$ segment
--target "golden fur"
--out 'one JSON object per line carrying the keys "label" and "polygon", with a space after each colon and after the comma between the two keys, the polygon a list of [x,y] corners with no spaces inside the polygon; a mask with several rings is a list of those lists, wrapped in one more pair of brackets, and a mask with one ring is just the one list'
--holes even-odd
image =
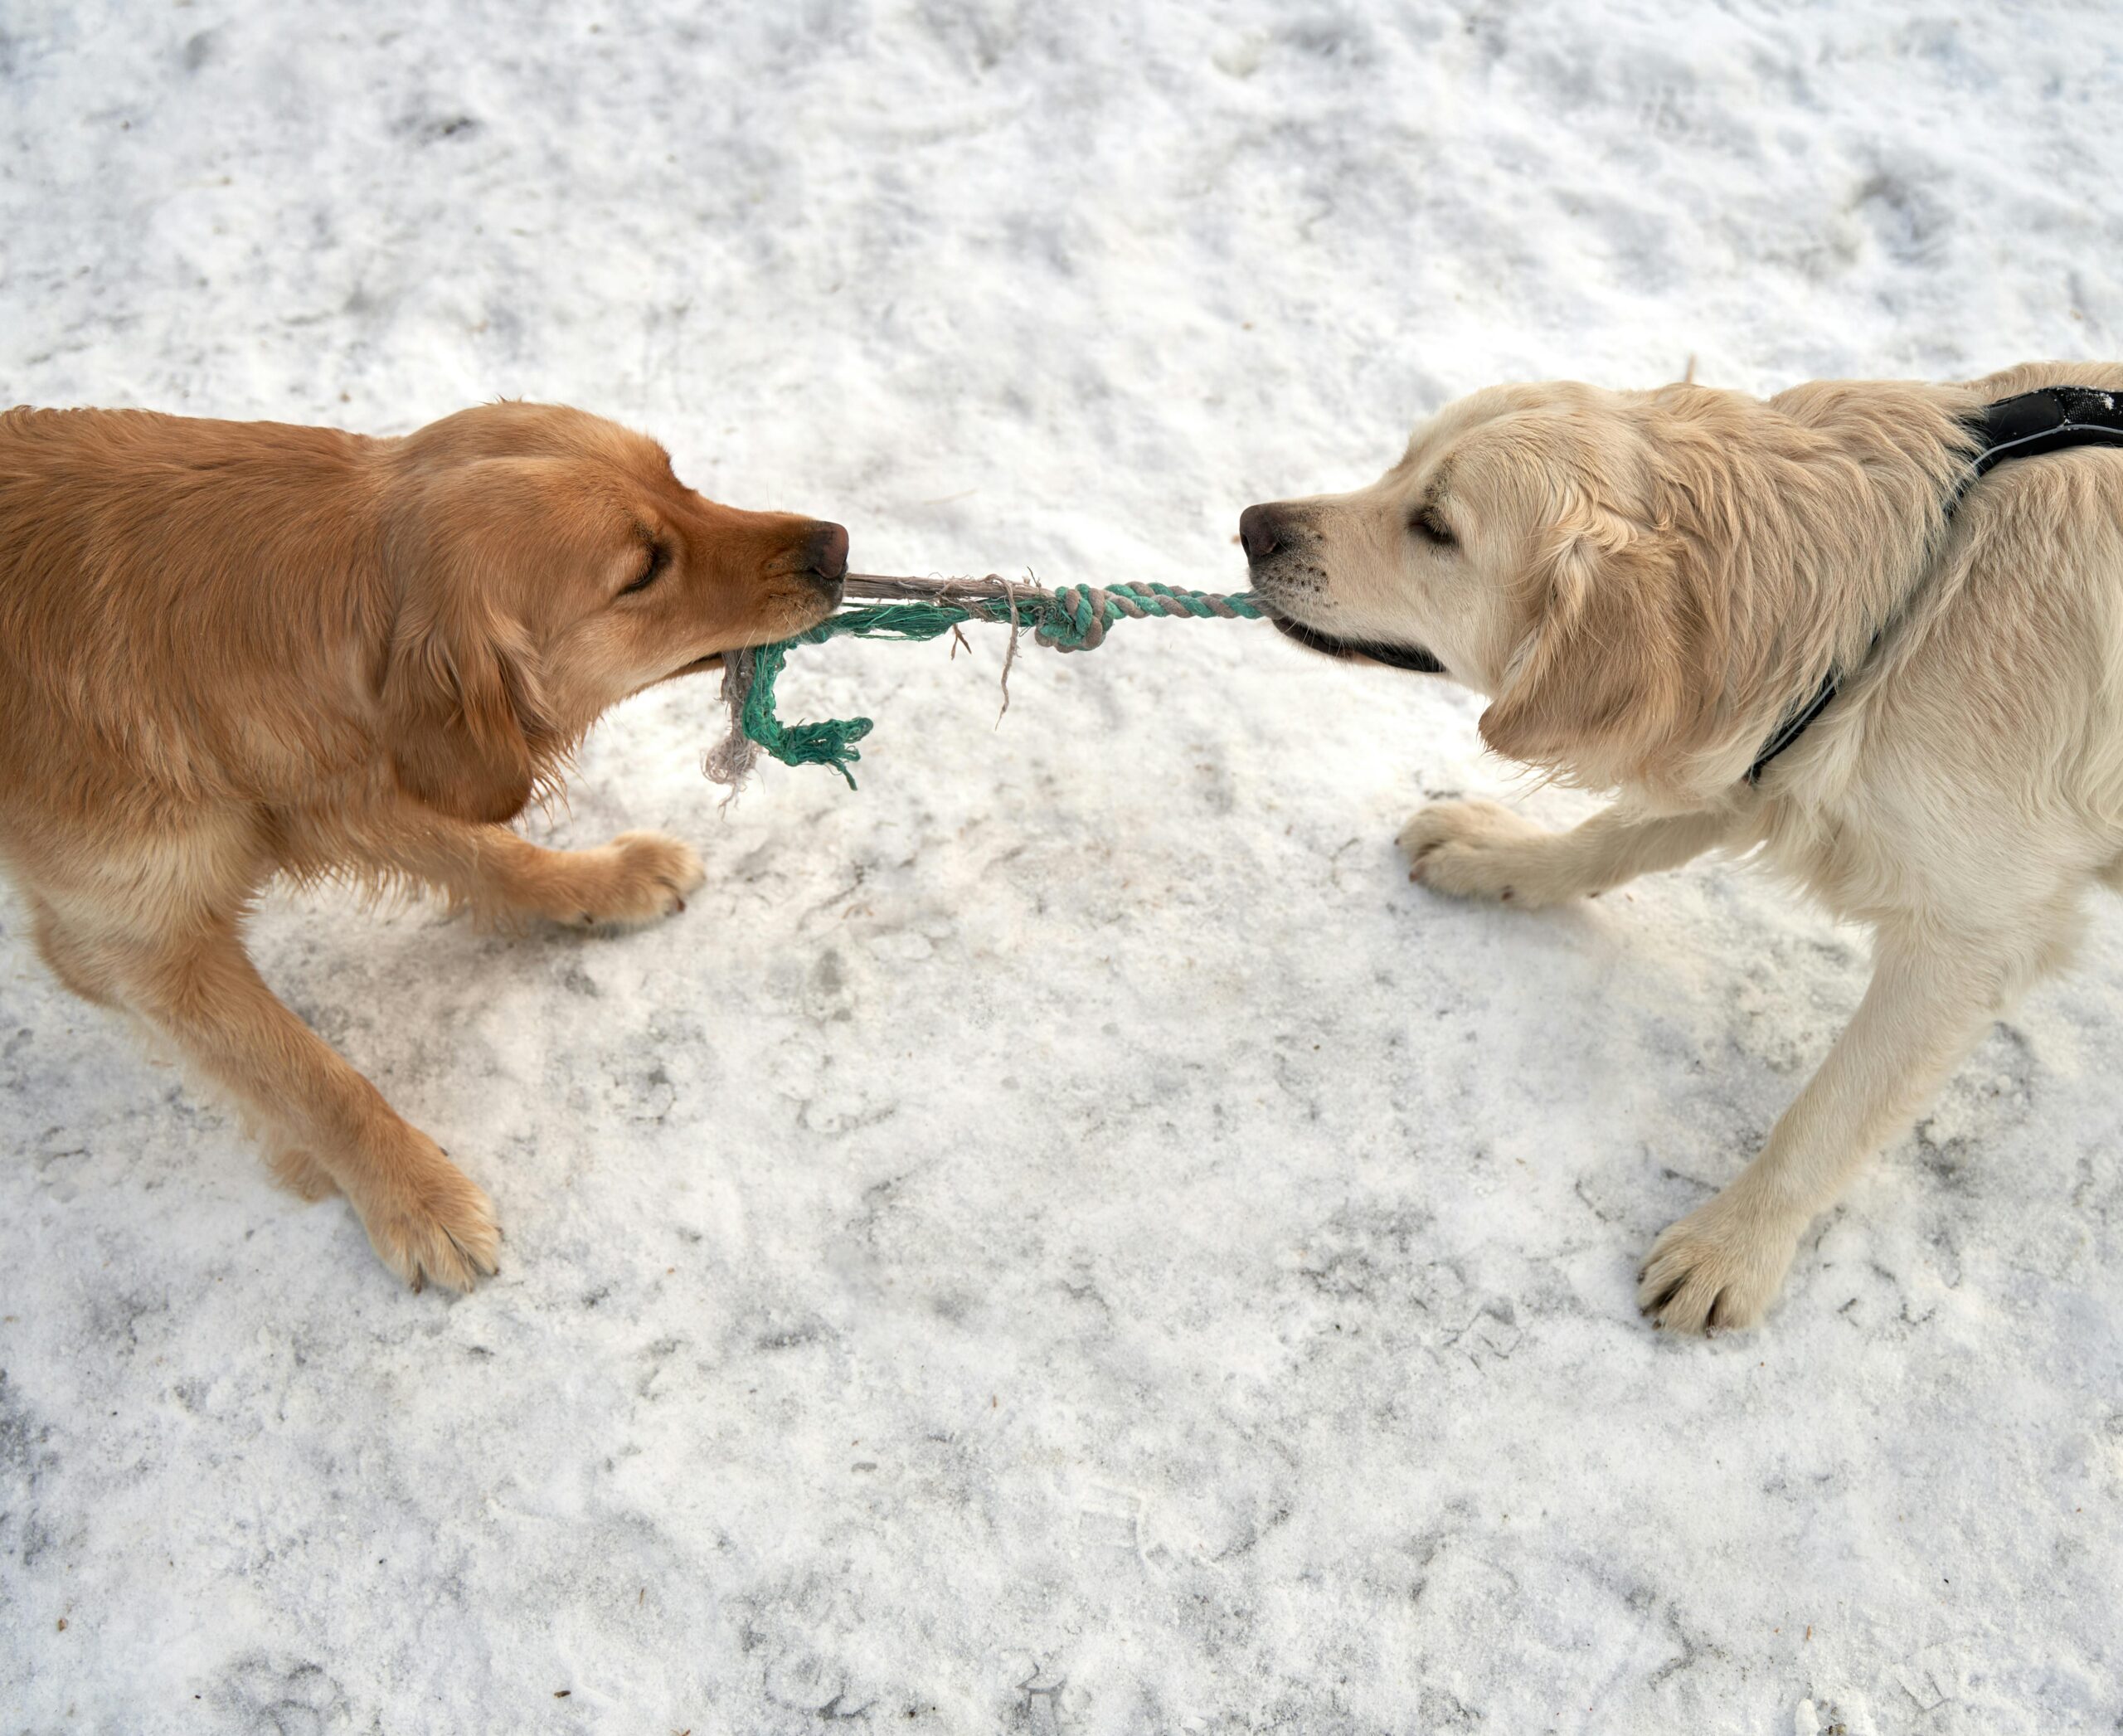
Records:
{"label": "golden fur", "polygon": [[[1687,384],[1625,394],[1569,384],[1496,387],[1449,406],[1415,435],[1401,462],[1367,489],[1250,509],[1246,535],[1257,591],[1328,649],[1421,647],[1490,702],[1479,726],[1489,746],[1562,781],[1620,791],[1615,806],[1570,833],[1552,835],[1489,801],[1442,802],[1419,813],[1401,835],[1416,880],[1443,892],[1538,905],[1597,892],[1712,849],[1751,850],[1875,936],[1874,978],[1853,1022],[1739,1178],[1656,1240],[1640,1277],[1640,1303],[1665,1327],[1689,1331],[1754,1324],[1780,1289],[1801,1233],[1873,1150],[1904,1129],[1992,1020],[2034,979],[2068,956],[2088,887],[2123,885],[2123,452],[2084,448],[2001,465],[1947,511],[1966,473],[1968,411],[2042,385],[2123,386],[2123,367],[2035,363],[1961,385],[1817,382],[1763,401]],[[1836,668],[1849,672],[1840,696],[1755,786],[1744,776],[1762,745]]]}
{"label": "golden fur", "polygon": [[493,1268],[498,1233],[488,1196],[269,991],[245,955],[240,930],[253,897],[273,874],[428,887],[491,919],[534,917],[590,926],[649,921],[679,907],[702,871],[685,844],[644,832],[581,853],[539,849],[506,829],[604,709],[644,686],[814,624],[837,603],[847,541],[837,525],[719,507],[678,484],[661,448],[626,429],[567,408],[501,403],[455,414],[401,440],[372,439],[328,429],[188,420],[135,411],[15,410],[0,416],[0,844],[46,962],[75,993],[139,1014],[242,1102],[265,1132],[276,1173],[306,1196],[343,1191],[386,1264],[417,1288],[425,1277],[461,1289]]}

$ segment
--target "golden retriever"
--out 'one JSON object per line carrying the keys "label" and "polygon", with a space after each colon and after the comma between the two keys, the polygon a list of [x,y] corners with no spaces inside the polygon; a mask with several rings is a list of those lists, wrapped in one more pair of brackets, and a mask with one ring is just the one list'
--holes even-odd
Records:
{"label": "golden retriever", "polygon": [[[1399,464],[1360,491],[1249,508],[1241,528],[1255,586],[1295,637],[1319,649],[1439,671],[1488,698],[1480,732],[1493,751],[1567,783],[1618,791],[1611,808],[1558,835],[1486,800],[1438,802],[1417,814],[1400,836],[1415,880],[1440,892],[1537,906],[1593,894],[1712,850],[1751,851],[1874,935],[1873,976],[1856,1015],[1751,1161],[1722,1191],[1658,1237],[1640,1275],[1639,1305],[1662,1326],[1686,1332],[1753,1325],[1777,1294],[1807,1224],[1835,1200],[1864,1158],[1906,1127],[1989,1024],[2036,978],[2067,958],[2092,884],[2123,889],[2123,453],[2085,447],[2002,465],[1975,480],[1971,416],[2038,387],[2123,388],[2123,366],[2028,365],[1965,384],[1815,382],[1765,401],[1687,384],[1633,393],[1562,384],[1499,387],[1452,404],[1416,432]],[[1768,751],[1816,707],[1811,724],[1773,756]]]}
{"label": "golden retriever", "polygon": [[426,1279],[462,1290],[494,1269],[498,1230],[488,1197],[266,988],[244,950],[245,912],[271,875],[430,887],[486,918],[624,926],[678,911],[703,871],[686,844],[648,832],[576,853],[536,848],[506,824],[559,776],[571,747],[606,708],[647,686],[814,625],[838,604],[848,539],[838,524],[718,506],[678,482],[664,450],[646,437],[574,409],[503,402],[464,411],[395,440],[310,427],[182,419],[139,411],[16,410],[0,416],[0,855],[25,902],[41,957],[75,994],[138,1014],[241,1103],[265,1134],[276,1174],[305,1197],[343,1192],[386,1265],[417,1290]]}

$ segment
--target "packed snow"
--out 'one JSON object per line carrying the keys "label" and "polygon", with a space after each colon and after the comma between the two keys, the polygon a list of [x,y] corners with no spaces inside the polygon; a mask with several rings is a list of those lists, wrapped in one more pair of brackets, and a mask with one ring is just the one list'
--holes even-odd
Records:
{"label": "packed snow", "polygon": [[[0,1729],[25,1732],[2065,1732],[2123,1717],[2123,917],[2102,905],[2077,970],[2034,993],[1807,1241],[1766,1326],[1705,1344],[1655,1335],[1633,1306],[1635,1266],[1657,1230],[1737,1171],[1857,1003],[1866,943],[1742,865],[1703,865],[1552,914],[1457,906],[1408,885],[1392,839],[1431,795],[1498,794],[1558,824],[1592,810],[1483,755],[1474,698],[1433,680],[1313,660],[1257,625],[1136,622],[1086,656],[1020,655],[998,726],[999,630],[970,629],[971,651],[839,642],[791,660],[789,712],[877,717],[853,794],[828,771],[772,767],[726,813],[699,762],[721,730],[712,679],[657,689],[609,717],[539,837],[572,844],[655,825],[698,843],[712,878],[681,917],[626,937],[487,936],[433,910],[276,892],[254,930],[267,979],[493,1194],[507,1231],[503,1275],[466,1298],[402,1290],[345,1208],[277,1192],[235,1119],[114,1017],[63,995],[0,900]],[[649,430],[713,496],[845,522],[858,569],[1240,587],[1241,506],[1368,480],[1441,402],[1506,377],[1775,388],[1820,375],[1965,376],[2025,357],[2123,356],[2115,9],[1591,3],[1071,7],[979,0],[760,6],[0,4],[0,399],[406,429],[499,394],[574,402]]]}

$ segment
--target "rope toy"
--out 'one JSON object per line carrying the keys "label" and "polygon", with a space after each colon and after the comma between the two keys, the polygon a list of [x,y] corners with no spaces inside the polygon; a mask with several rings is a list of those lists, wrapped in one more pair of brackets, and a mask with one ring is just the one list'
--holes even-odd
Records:
{"label": "rope toy", "polygon": [[843,583],[843,596],[866,600],[867,605],[846,609],[790,639],[731,653],[725,659],[722,695],[731,713],[731,733],[706,758],[707,775],[735,791],[754,767],[760,749],[786,765],[830,764],[855,788],[849,766],[861,756],[855,744],[871,733],[873,720],[862,717],[786,724],[775,714],[775,685],[792,649],[846,635],[925,643],[970,621],[1008,625],[1013,631],[1003,670],[1003,712],[1008,709],[1008,679],[1022,629],[1031,628],[1037,644],[1062,652],[1093,649],[1104,643],[1109,628],[1123,618],[1261,619],[1264,612],[1251,595],[1208,593],[1154,583],[1046,589],[989,576],[981,580],[932,579],[850,574]]}

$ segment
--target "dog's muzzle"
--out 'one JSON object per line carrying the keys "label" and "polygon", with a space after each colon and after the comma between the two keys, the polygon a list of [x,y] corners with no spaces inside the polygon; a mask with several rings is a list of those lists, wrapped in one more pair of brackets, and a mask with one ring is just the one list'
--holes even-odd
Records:
{"label": "dog's muzzle", "polygon": [[1278,503],[1251,505],[1241,514],[1239,539],[1248,562],[1251,583],[1267,617],[1280,632],[1310,650],[1341,659],[1365,659],[1418,673],[1442,673],[1445,667],[1435,656],[1421,647],[1334,636],[1290,618],[1275,593],[1278,588],[1263,567],[1278,555],[1294,552],[1302,537],[1303,526],[1293,510]]}

